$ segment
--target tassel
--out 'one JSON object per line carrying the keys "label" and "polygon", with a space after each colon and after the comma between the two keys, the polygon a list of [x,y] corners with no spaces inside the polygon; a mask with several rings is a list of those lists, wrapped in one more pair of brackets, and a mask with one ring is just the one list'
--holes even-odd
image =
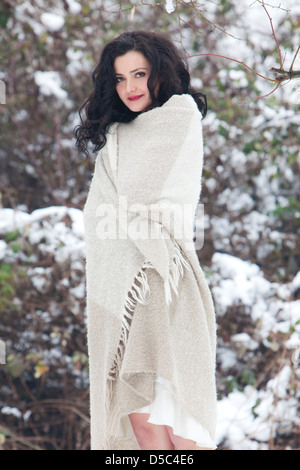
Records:
{"label": "tassel", "polygon": [[165,293],[165,299],[168,306],[172,303],[171,286],[174,292],[178,297],[178,287],[180,278],[184,276],[184,267],[191,271],[192,270],[189,264],[184,257],[181,249],[179,245],[174,241],[175,249],[175,253],[173,257],[173,260],[170,267],[168,279],[164,281]]}
{"label": "tassel", "polygon": [[[153,268],[153,266],[149,261],[145,261],[142,266],[140,271],[135,277],[133,284],[125,300],[125,304],[122,319],[122,326],[118,349],[111,368],[108,375],[108,380],[111,382],[108,386],[108,392],[107,403],[108,407],[113,393],[113,389],[112,382],[116,380],[121,367],[125,351],[125,347],[127,342],[131,323],[133,317],[134,309],[137,303],[146,304],[146,299],[147,295],[150,291],[146,273],[143,270],[147,268]],[[138,284],[139,281],[140,287]]]}
{"label": "tassel", "polygon": [[[135,277],[133,284],[125,300],[124,310],[122,318],[122,325],[119,343],[116,355],[108,375],[109,382],[108,386],[107,405],[108,407],[113,395],[113,382],[116,380],[121,368],[129,333],[135,307],[138,302],[145,305],[147,302],[146,298],[150,290],[146,273],[145,274],[144,269],[149,268],[155,269],[154,268],[150,261],[145,261],[142,266],[139,272]],[[164,281],[165,297],[166,303],[169,307],[172,301],[172,296],[171,287],[178,297],[178,287],[180,278],[184,276],[184,267],[192,271],[191,267],[184,257],[179,245],[174,240],[175,251],[172,262],[170,267],[168,279]]]}

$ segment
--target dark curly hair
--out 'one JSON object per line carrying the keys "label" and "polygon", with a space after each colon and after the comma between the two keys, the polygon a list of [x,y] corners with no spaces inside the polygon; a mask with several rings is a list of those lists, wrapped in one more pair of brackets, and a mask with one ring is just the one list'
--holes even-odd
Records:
{"label": "dark curly hair", "polygon": [[[151,70],[148,82],[148,87],[152,101],[152,107],[162,106],[173,94],[190,94],[194,99],[203,117],[206,115],[207,109],[206,96],[192,88],[190,74],[187,66],[179,51],[172,42],[162,34],[152,32],[135,31],[123,33],[105,46],[102,52],[100,60],[92,74],[93,88],[89,96],[80,108],[79,113],[81,124],[74,129],[74,133],[76,140],[76,146],[88,156],[87,146],[89,141],[94,145],[93,153],[99,151],[106,143],[106,134],[111,124],[115,122],[130,122],[138,116],[141,112],[132,112],[120,99],[116,90],[116,77],[114,69],[114,62],[116,58],[125,54],[130,51],[136,51],[142,53],[151,64]],[[155,92],[159,82],[159,92]],[[83,120],[82,111],[86,112]]]}

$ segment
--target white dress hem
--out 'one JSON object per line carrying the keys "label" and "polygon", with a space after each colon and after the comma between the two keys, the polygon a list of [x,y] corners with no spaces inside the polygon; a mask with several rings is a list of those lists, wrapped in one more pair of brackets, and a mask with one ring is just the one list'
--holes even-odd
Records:
{"label": "white dress hem", "polygon": [[[148,422],[157,425],[166,425],[172,427],[174,435],[196,442],[197,447],[215,450],[217,446],[207,430],[186,410],[183,407],[177,400],[174,387],[170,381],[156,375],[155,384],[155,398],[152,404],[134,411],[136,413],[144,413],[149,414]],[[126,427],[131,424],[129,419],[126,420],[123,418],[120,424],[120,435],[124,437],[127,434]]]}

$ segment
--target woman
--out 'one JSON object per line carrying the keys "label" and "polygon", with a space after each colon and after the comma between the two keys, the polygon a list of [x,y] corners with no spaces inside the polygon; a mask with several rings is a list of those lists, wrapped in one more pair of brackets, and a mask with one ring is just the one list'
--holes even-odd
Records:
{"label": "woman", "polygon": [[189,73],[176,47],[162,35],[136,31],[122,34],[104,47],[100,61],[93,74],[93,90],[83,106],[86,115],[75,131],[78,147],[86,153],[88,141],[94,143],[94,151],[98,151],[93,178],[84,211],[86,233],[88,342],[90,370],[91,449],[151,449],[180,450],[215,449],[214,435],[216,402],[215,381],[215,318],[211,295],[199,264],[193,241],[193,223],[200,192],[203,154],[201,118],[206,114],[206,96],[191,89]]}

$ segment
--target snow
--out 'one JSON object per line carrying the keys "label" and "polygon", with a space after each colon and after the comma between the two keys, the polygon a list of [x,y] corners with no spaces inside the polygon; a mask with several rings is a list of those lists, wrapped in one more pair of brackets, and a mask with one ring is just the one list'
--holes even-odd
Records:
{"label": "snow", "polygon": [[236,344],[241,345],[246,349],[250,350],[254,350],[258,348],[259,347],[259,343],[251,338],[248,333],[240,333],[235,335],[234,334],[231,338],[231,342],[232,341]]}
{"label": "snow", "polygon": [[49,32],[56,32],[62,29],[63,25],[64,27],[65,20],[62,16],[54,13],[46,12],[41,15],[41,21],[42,23],[46,28]]}
{"label": "snow", "polygon": [[76,15],[80,13],[82,8],[81,7],[80,3],[74,0],[66,0],[69,7],[70,13]]}
{"label": "snow", "polygon": [[235,82],[235,85],[241,88],[246,87],[248,84],[248,80],[247,80],[245,72],[241,70],[236,70],[233,69],[229,70],[220,70],[218,73],[218,77],[219,77],[222,84],[226,85],[228,79]]}
{"label": "snow", "polygon": [[299,427],[300,420],[297,414],[297,399],[288,397],[289,386],[292,370],[290,366],[284,366],[276,378],[269,381],[265,390],[261,391],[257,390],[250,386],[246,387],[243,392],[235,391],[231,393],[225,398],[218,402],[218,413],[217,442],[222,442],[225,438],[229,445],[230,450],[253,450],[266,449],[265,443],[274,435],[279,427],[287,426],[288,422],[293,422]]}
{"label": "snow", "polygon": [[[213,273],[214,283],[213,291],[219,315],[224,315],[228,307],[237,303],[248,305],[250,314],[257,325],[255,340],[246,333],[240,333],[232,336],[231,340],[235,345],[236,349],[242,348],[242,355],[248,350],[253,351],[257,350],[259,346],[257,339],[262,340],[264,345],[275,351],[279,348],[267,339],[271,333],[281,332],[287,336],[292,326],[295,330],[294,334],[286,342],[286,347],[292,350],[297,348],[291,355],[292,362],[296,368],[299,364],[300,324],[300,300],[285,302],[277,298],[278,284],[267,281],[263,276],[258,266],[247,261],[243,261],[227,254],[215,253],[213,257]],[[234,391],[218,402],[218,415],[217,440],[220,444],[224,439],[231,449],[248,450],[262,449],[260,442],[267,442],[276,432],[276,427],[288,427],[288,422],[292,422],[299,426],[300,421],[297,416],[298,398],[289,396],[290,383],[293,371],[291,365],[286,365],[276,377],[268,382],[265,390],[257,390],[249,386],[242,392]],[[222,369],[233,367],[235,358],[233,353],[222,347],[219,351]],[[298,287],[300,277],[298,272],[292,282],[284,287],[291,294]],[[276,423],[272,428],[270,422]]]}
{"label": "snow", "polygon": [[22,228],[30,219],[30,215],[25,212],[21,211],[15,211],[11,209],[10,209],[2,208],[4,209],[0,209],[0,233],[6,233],[14,231],[12,230],[17,230],[18,228]]}
{"label": "snow", "polygon": [[237,361],[237,356],[236,352],[230,349],[224,347],[220,347],[218,349],[218,353],[219,357],[218,359],[220,364],[222,368],[222,370],[226,371],[230,369],[236,365]]}
{"label": "snow", "polygon": [[7,246],[6,242],[4,240],[0,240],[0,262],[4,257],[6,252]]}
{"label": "snow", "polygon": [[2,414],[11,415],[15,416],[16,418],[20,418],[22,415],[21,411],[15,407],[14,407],[5,406],[1,408],[1,412]]}
{"label": "snow", "polygon": [[239,214],[243,211],[249,211],[254,207],[254,202],[250,195],[246,193],[241,193],[240,189],[233,189],[227,188],[218,196],[217,204],[224,205],[227,207],[228,211]]}
{"label": "snow", "polygon": [[90,66],[89,62],[85,59],[84,53],[83,51],[78,49],[74,50],[76,49],[69,47],[66,53],[69,62],[66,67],[67,70],[70,75],[75,77],[78,73],[84,70],[84,71],[88,71]]}
{"label": "snow", "polygon": [[175,11],[174,0],[166,0],[166,11],[170,14]]}
{"label": "snow", "polygon": [[241,302],[245,305],[253,306],[258,299],[263,295],[268,295],[272,289],[271,283],[264,279],[260,271],[258,266],[248,261],[244,261],[228,254],[219,253],[215,253],[212,258],[212,266],[215,278],[219,280],[218,284],[212,288],[218,305],[220,314],[225,314],[228,306]]}
{"label": "snow", "polygon": [[[39,244],[39,247],[46,253],[54,253],[56,262],[62,262],[68,258],[75,259],[79,252],[84,254],[85,245],[83,240],[84,236],[83,219],[82,211],[75,208],[69,208],[62,206],[52,206],[50,207],[36,210],[29,214],[11,209],[0,209],[0,233],[8,233],[18,229],[26,229],[28,239],[31,244]],[[41,272],[35,272],[35,287],[42,290],[45,283],[42,279],[37,280]],[[72,222],[71,229],[61,220],[68,215]]]}
{"label": "snow", "polygon": [[68,93],[61,88],[62,82],[59,72],[53,71],[36,71],[34,74],[34,78],[35,82],[40,88],[41,93],[46,96],[54,95],[60,99],[68,99]]}
{"label": "snow", "polygon": [[[278,297],[279,284],[270,282],[264,278],[263,274],[257,265],[248,261],[244,261],[228,254],[220,253],[215,253],[212,258],[213,280],[214,285],[212,289],[217,307],[219,315],[225,315],[228,307],[232,305],[239,304],[247,306],[251,309],[251,316],[254,322],[259,322],[259,327],[256,332],[265,342],[268,345],[267,339],[272,331],[274,333],[280,331],[287,334],[292,325],[300,334],[300,300],[285,302]],[[243,333],[243,336],[237,335],[234,339],[248,344],[247,348],[255,348],[255,343]],[[285,286],[291,296],[299,282],[299,272],[290,284]]]}
{"label": "snow", "polygon": [[293,289],[294,292],[295,290],[300,288],[300,271],[294,278],[291,284],[292,289]]}
{"label": "snow", "polygon": [[51,271],[49,268],[35,267],[36,268],[32,268],[28,269],[27,274],[31,279],[32,284],[35,289],[41,294],[45,294],[50,290],[51,286]]}
{"label": "snow", "polygon": [[85,297],[85,284],[83,283],[75,287],[70,289],[71,295],[78,299],[81,299]]}
{"label": "snow", "polygon": [[[35,13],[35,9],[31,2],[25,1],[15,6],[15,16],[19,23],[25,22],[28,23],[33,30],[36,35],[38,36],[42,35],[45,31],[44,26],[38,20],[34,19]],[[24,39],[23,32],[21,27],[18,32],[18,39],[20,40]]]}

